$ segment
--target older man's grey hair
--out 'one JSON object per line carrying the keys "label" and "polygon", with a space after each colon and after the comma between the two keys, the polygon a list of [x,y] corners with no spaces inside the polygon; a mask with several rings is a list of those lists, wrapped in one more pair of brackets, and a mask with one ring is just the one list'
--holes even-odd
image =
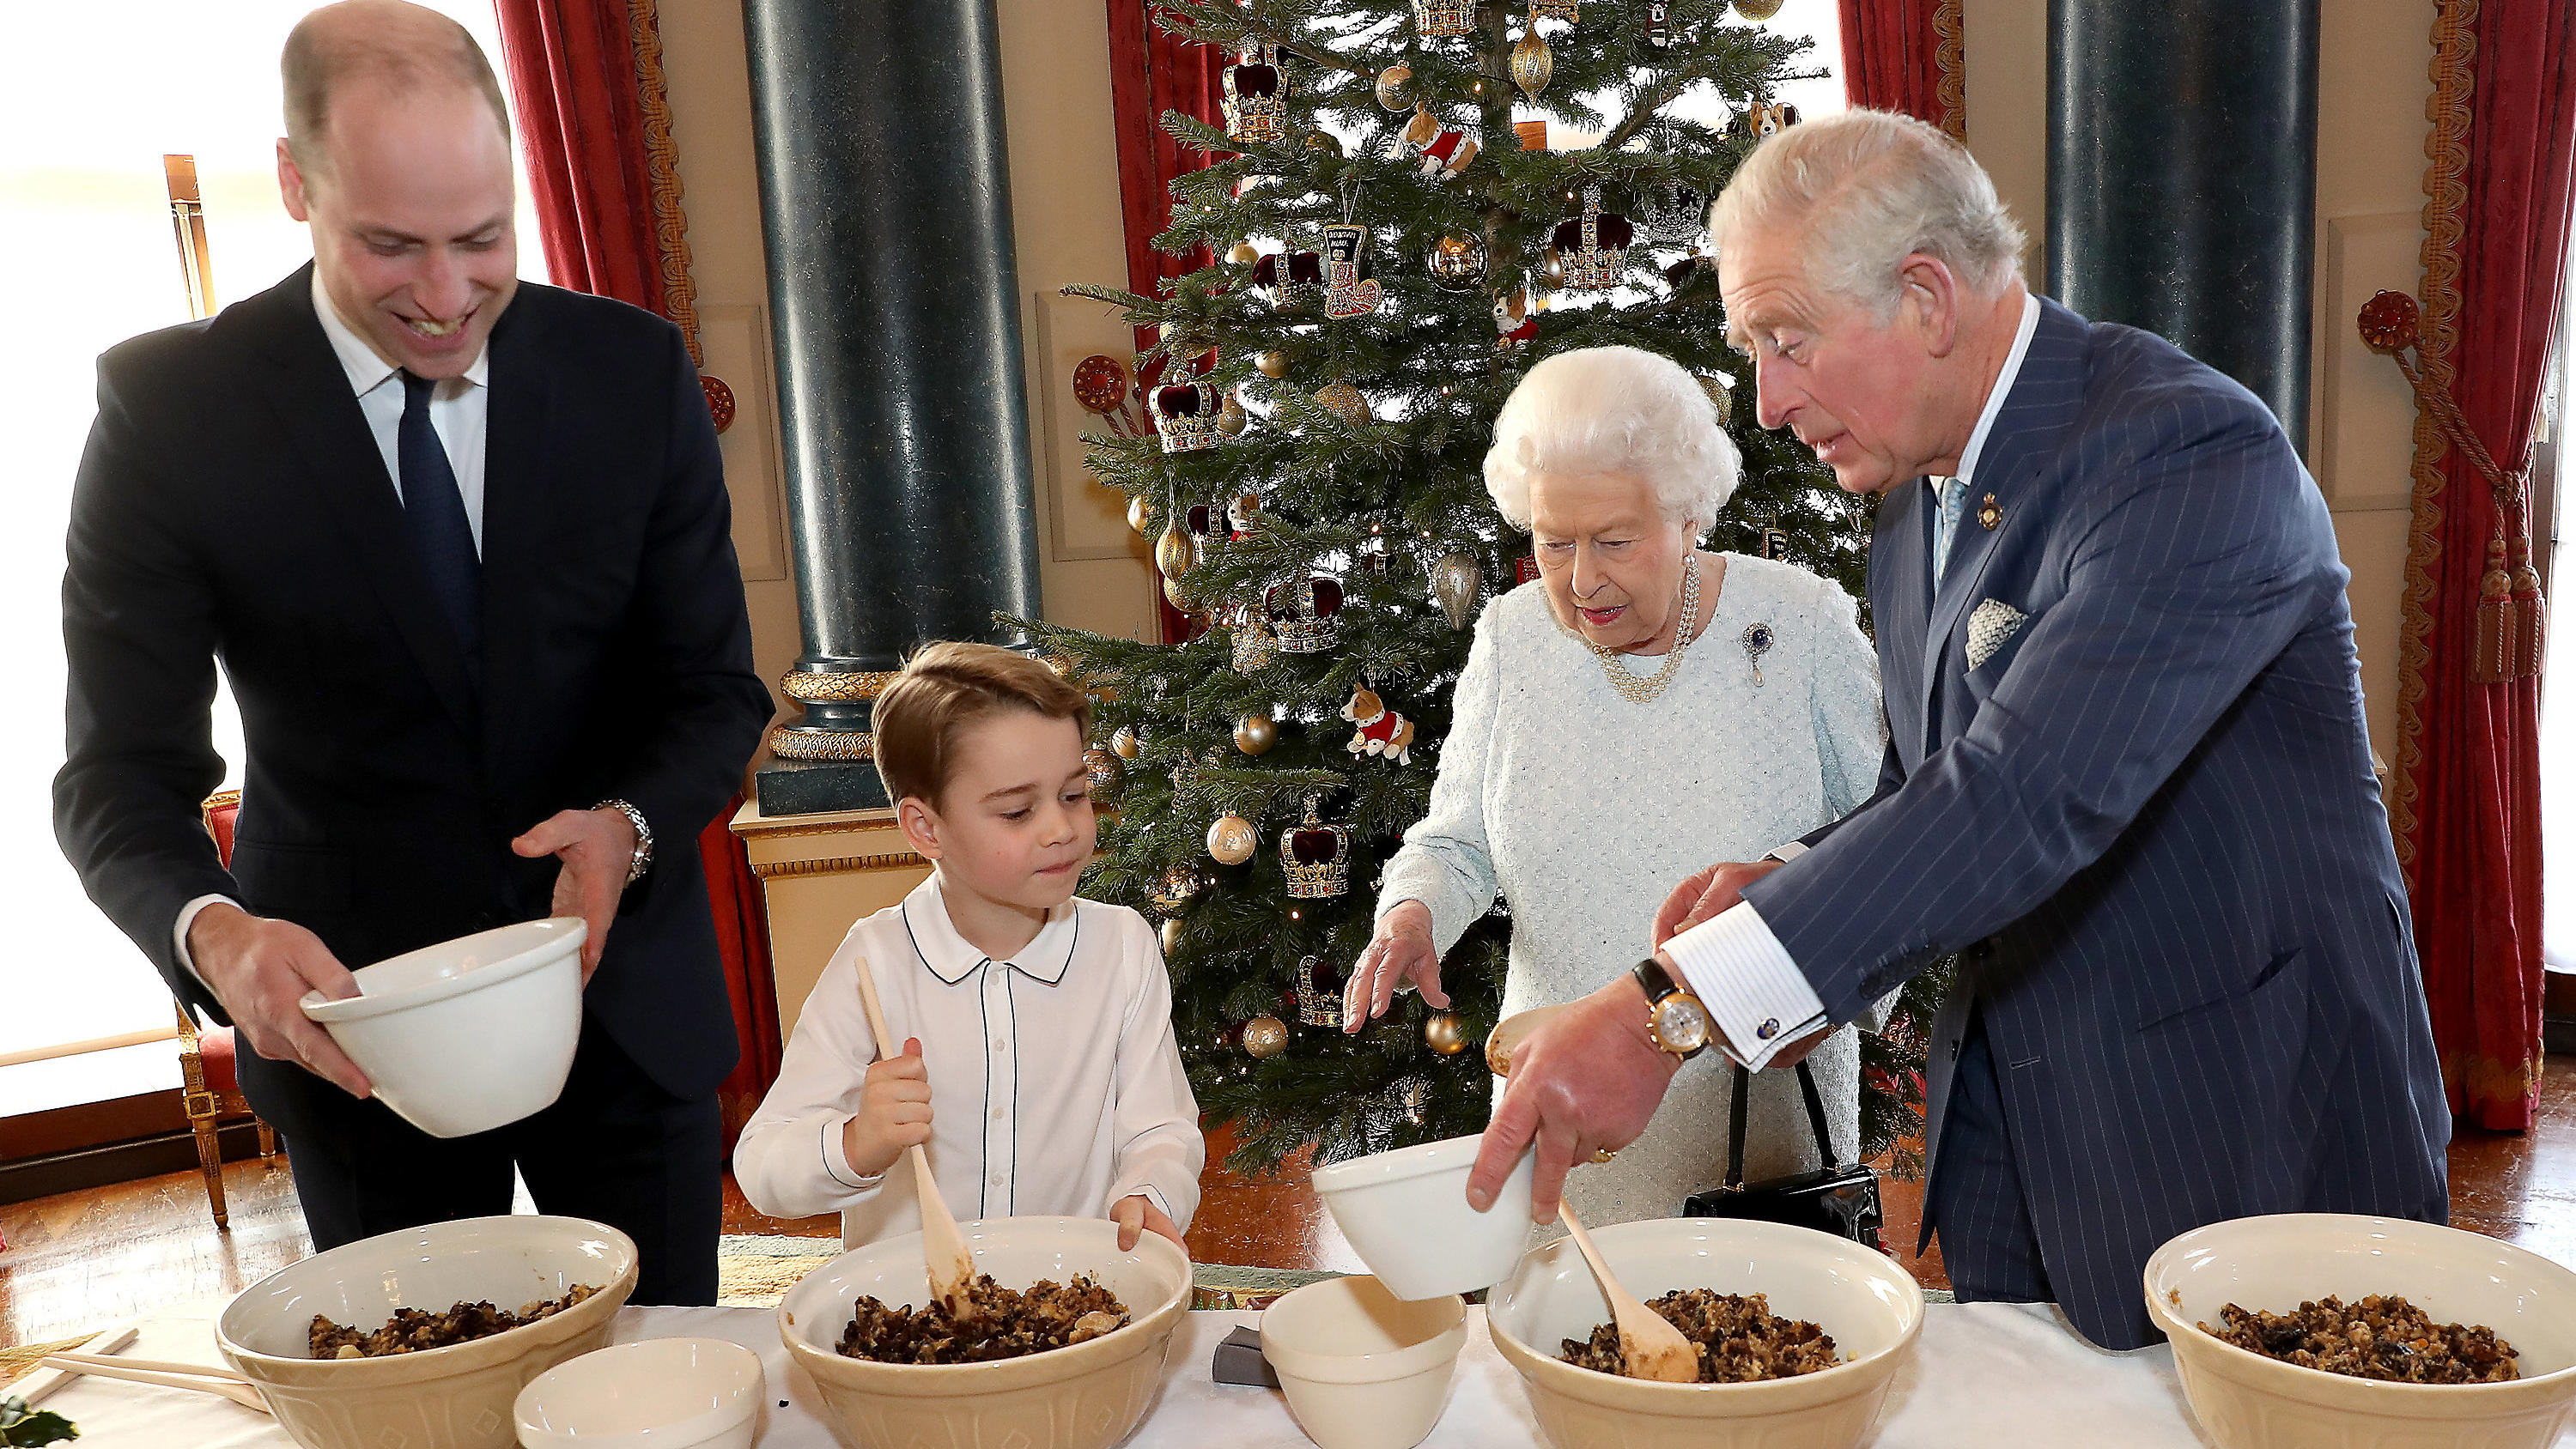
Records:
{"label": "older man's grey hair", "polygon": [[1504,403],[1483,466],[1488,491],[1505,519],[1523,532],[1531,529],[1531,484],[1539,475],[1581,476],[1620,472],[1648,483],[1665,518],[1686,524],[1695,538],[1705,533],[1738,484],[1741,453],[1719,424],[1714,403],[1693,375],[1666,357],[1624,345],[1562,352],[1535,365]]}
{"label": "older man's grey hair", "polygon": [[1755,147],[1711,208],[1711,234],[1721,250],[1749,229],[1800,236],[1810,281],[1886,319],[1902,294],[1901,261],[1914,253],[1939,259],[1970,291],[1991,297],[2011,280],[2025,242],[2024,233],[1999,200],[1989,176],[1958,142],[1921,120],[1892,112],[1858,108],[1791,126]]}

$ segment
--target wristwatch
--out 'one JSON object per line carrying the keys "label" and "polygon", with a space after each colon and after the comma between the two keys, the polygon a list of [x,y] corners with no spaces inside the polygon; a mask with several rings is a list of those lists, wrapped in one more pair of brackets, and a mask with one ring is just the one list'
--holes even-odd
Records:
{"label": "wristwatch", "polygon": [[654,840],[650,825],[640,809],[625,800],[613,798],[601,802],[592,808],[617,811],[627,819],[635,831],[636,841],[623,885],[630,886],[646,874],[652,863]]}
{"label": "wristwatch", "polygon": [[1651,1041],[1659,1050],[1686,1060],[1705,1050],[1712,1039],[1712,1019],[1706,1007],[1690,990],[1675,981],[1657,959],[1650,957],[1640,962],[1633,973],[1648,999],[1647,1030]]}

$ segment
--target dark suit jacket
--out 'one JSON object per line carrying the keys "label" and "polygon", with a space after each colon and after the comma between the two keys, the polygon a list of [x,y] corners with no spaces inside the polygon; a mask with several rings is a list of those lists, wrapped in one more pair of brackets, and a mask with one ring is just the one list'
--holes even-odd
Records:
{"label": "dark suit jacket", "polygon": [[[309,267],[211,319],[134,338],[100,359],[99,409],[75,489],[64,591],[68,758],[54,784],[56,834],[90,895],[190,1002],[221,1012],[175,955],[172,925],[187,900],[214,893],[311,928],[351,968],[476,929],[547,915],[557,861],[518,859],[506,842],[557,811],[621,797],[642,810],[657,837],[653,870],[626,891],[585,1009],[659,1084],[681,1097],[704,1096],[730,1069],[737,1051],[695,838],[731,795],[771,708],[756,675],[715,437],[692,364],[673,325],[621,303],[524,283],[490,336],[479,686],[430,589],[385,465],[313,307]],[[220,865],[197,812],[223,771],[208,734],[217,659],[239,704],[245,732],[244,799],[230,872]],[[291,1116],[283,1071],[245,1055],[245,1084]]]}
{"label": "dark suit jacket", "polygon": [[[2078,1329],[2115,1348],[2152,1341],[2139,1275],[2153,1249],[2187,1228],[2235,1216],[2305,1210],[2364,1212],[2445,1221],[2447,1113],[2386,815],[2371,771],[2343,567],[2326,507],[2274,418],[2248,391],[2150,334],[2086,320],[2046,301],[2022,368],[1991,429],[1937,593],[1929,580],[1929,501],[1919,482],[1898,487],[1880,507],[1868,579],[1892,739],[1878,795],[1746,893],[1839,1022],[1944,953],[1961,952],[1960,992],[1935,1028],[1931,1083],[1933,1174],[1949,1068],[1972,999],[1981,1006],[2050,1283]],[[2000,652],[1969,668],[1970,617],[1988,599],[2029,616]],[[1990,531],[1978,518],[1989,494],[2002,518]]]}

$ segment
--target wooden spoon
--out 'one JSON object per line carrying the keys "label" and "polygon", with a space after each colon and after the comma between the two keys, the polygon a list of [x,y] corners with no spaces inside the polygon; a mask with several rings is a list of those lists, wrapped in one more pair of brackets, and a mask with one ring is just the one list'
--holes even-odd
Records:
{"label": "wooden spoon", "polygon": [[[977,1277],[973,1257],[951,1212],[940,1193],[923,1148],[916,1144],[906,1150],[915,1174],[928,1277],[934,1294],[947,1305],[953,1318],[964,1319],[973,1316],[973,1305],[967,1290]],[[862,955],[855,961],[862,1003],[881,1057],[892,1056],[898,1049],[887,1028],[869,961]]]}
{"label": "wooden spoon", "polygon": [[254,1387],[233,1377],[216,1377],[232,1371],[187,1365],[184,1373],[161,1372],[119,1365],[103,1360],[76,1361],[64,1356],[49,1356],[41,1361],[42,1367],[64,1372],[215,1394],[264,1414],[273,1412]]}
{"label": "wooden spoon", "polygon": [[1697,1349],[1678,1330],[1620,1285],[1599,1254],[1583,1226],[1568,1204],[1559,1204],[1559,1218],[1589,1266],[1609,1306],[1618,1331],[1628,1377],[1674,1383],[1697,1382]]}

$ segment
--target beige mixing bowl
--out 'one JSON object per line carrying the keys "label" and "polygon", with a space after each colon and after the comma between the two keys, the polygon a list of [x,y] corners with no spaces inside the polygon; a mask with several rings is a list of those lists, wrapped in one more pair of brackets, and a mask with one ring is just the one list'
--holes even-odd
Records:
{"label": "beige mixing bowl", "polygon": [[810,1273],[788,1292],[778,1310],[779,1331],[793,1361],[811,1375],[845,1436],[854,1444],[912,1449],[1109,1449],[1134,1430],[1159,1393],[1169,1343],[1190,1298],[1192,1277],[1187,1255],[1167,1240],[1147,1232],[1130,1253],[1118,1252],[1115,1225],[1105,1220],[1063,1217],[1013,1217],[960,1224],[979,1270],[1004,1286],[1023,1289],[1042,1278],[1061,1283],[1087,1271],[1119,1297],[1131,1314],[1127,1327],[1080,1344],[1009,1360],[961,1365],[895,1365],[847,1358],[835,1348],[863,1294],[893,1305],[925,1304],[929,1294],[920,1233],[887,1239],[844,1254]]}
{"label": "beige mixing bowl", "polygon": [[1605,1301],[1573,1243],[1562,1239],[1533,1250],[1488,1302],[1489,1325],[1498,1350],[1522,1375],[1539,1427],[1555,1449],[1850,1449],[1866,1440],[1897,1371],[1914,1349],[1923,1323],[1924,1299],[1913,1279],[1884,1255],[1813,1230],[1744,1220],[1660,1219],[1615,1225],[1592,1232],[1596,1246],[1619,1281],[1643,1301],[1686,1288],[1768,1296],[1773,1314],[1817,1323],[1850,1361],[1815,1374],[1757,1383],[1675,1384],[1630,1379],[1569,1365],[1558,1358],[1564,1339],[1583,1340],[1610,1315]]}
{"label": "beige mixing bowl", "polygon": [[[2531,1253],[2474,1233],[2403,1220],[2339,1214],[2286,1214],[2230,1220],[2187,1232],[2158,1249],[2143,1271],[2147,1308],[2173,1344],[2176,1368],[2195,1415],[2219,1449],[2299,1449],[2316,1444],[2358,1449],[2546,1449],[2576,1413],[2576,1272]],[[2448,1386],[2376,1382],[2300,1367],[2241,1349],[2199,1330],[2199,1322],[2218,1323],[2225,1304],[2278,1313],[2333,1294],[2348,1302],[2373,1294],[2404,1296],[2436,1321],[2488,1325],[2518,1350],[2521,1378],[2510,1383]]]}
{"label": "beige mixing bowl", "polygon": [[[638,1249],[623,1233],[598,1223],[568,1217],[496,1216],[439,1223],[348,1243],[280,1270],[238,1294],[217,1318],[217,1343],[226,1361],[256,1384],[289,1436],[306,1449],[510,1449],[516,1442],[512,1403],[528,1381],[565,1360],[606,1346],[615,1314],[635,1287]],[[561,1296],[582,1283],[602,1291],[557,1315],[494,1336],[438,1349],[374,1358],[316,1360],[309,1356],[309,1326],[316,1314],[369,1331],[389,1320],[397,1307],[441,1312],[460,1302],[489,1301],[504,1309]]]}

